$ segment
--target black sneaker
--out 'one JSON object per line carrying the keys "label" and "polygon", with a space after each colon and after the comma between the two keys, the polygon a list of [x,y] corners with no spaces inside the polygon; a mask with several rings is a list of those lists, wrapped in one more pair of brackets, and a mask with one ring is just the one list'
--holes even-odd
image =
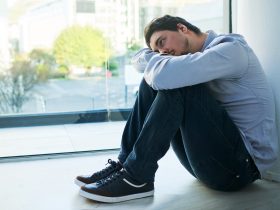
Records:
{"label": "black sneaker", "polygon": [[113,161],[114,160],[109,159],[107,164],[105,165],[109,164],[110,165],[100,171],[96,172],[91,175],[83,175],[77,176],[75,180],[75,184],[76,184],[81,187],[82,186],[93,183],[105,178],[115,172],[120,170],[122,167],[121,163]]}
{"label": "black sneaker", "polygon": [[106,178],[99,181],[95,183],[86,185],[81,187],[80,191],[80,195],[89,199],[96,201],[110,203],[125,201],[144,197],[153,196],[154,192],[154,183],[140,183],[135,180],[123,169],[116,172]]}

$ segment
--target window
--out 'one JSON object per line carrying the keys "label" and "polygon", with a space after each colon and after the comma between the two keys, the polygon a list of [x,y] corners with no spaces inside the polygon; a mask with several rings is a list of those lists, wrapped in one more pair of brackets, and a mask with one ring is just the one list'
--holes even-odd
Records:
{"label": "window", "polygon": [[129,60],[136,51],[145,46],[143,31],[146,24],[156,17],[168,14],[183,17],[204,31],[211,29],[219,33],[228,31],[226,24],[228,18],[226,13],[224,0],[68,0],[39,0],[35,1],[27,0],[1,0],[0,5],[0,122],[0,127],[8,127],[45,124],[74,123],[96,121],[121,120],[127,118],[128,114],[134,103],[142,75],[135,72]]}

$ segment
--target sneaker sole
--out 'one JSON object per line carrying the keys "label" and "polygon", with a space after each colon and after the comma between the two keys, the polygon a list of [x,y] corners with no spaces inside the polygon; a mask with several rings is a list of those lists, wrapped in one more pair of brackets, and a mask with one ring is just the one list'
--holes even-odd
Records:
{"label": "sneaker sole", "polygon": [[75,179],[74,183],[80,187],[82,187],[83,186],[87,184],[83,182],[82,182],[77,179]]}
{"label": "sneaker sole", "polygon": [[92,194],[85,191],[81,189],[79,193],[82,196],[89,199],[96,201],[108,203],[113,203],[126,201],[136,199],[152,196],[154,195],[154,190],[143,193],[134,194],[125,196],[117,197],[110,197],[98,195]]}

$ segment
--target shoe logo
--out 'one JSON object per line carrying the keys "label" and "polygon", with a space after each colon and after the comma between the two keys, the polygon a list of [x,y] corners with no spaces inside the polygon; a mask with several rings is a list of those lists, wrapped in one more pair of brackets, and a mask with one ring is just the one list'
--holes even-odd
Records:
{"label": "shoe logo", "polygon": [[136,185],[130,182],[124,178],[123,181],[130,185],[131,186],[135,187],[136,188],[140,188],[146,185],[147,183],[142,184],[140,185]]}

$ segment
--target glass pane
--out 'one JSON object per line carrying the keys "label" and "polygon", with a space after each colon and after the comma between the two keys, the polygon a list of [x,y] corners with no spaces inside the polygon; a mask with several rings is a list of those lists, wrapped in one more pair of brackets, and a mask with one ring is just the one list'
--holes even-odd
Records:
{"label": "glass pane", "polygon": [[[211,29],[219,33],[227,31],[224,26],[223,0],[0,0],[0,117],[18,115],[23,119],[23,115],[30,114],[38,115],[48,113],[74,112],[131,108],[135,101],[138,91],[138,87],[143,75],[136,72],[130,62],[131,58],[137,51],[145,46],[143,34],[144,27],[154,18],[167,14],[182,17],[205,31]],[[2,156],[9,156],[81,151],[88,150],[117,148],[125,122],[118,122],[96,125],[92,123],[66,126],[49,126],[33,128],[15,128],[1,129],[1,134]],[[102,141],[94,141],[94,139],[102,139]]]}
{"label": "glass pane", "polygon": [[145,46],[143,36],[143,31],[146,24],[156,17],[166,14],[181,16],[199,27],[204,31],[210,29],[220,32],[224,32],[223,0],[110,0],[54,0],[50,1],[42,0],[2,0],[0,14],[0,69],[0,114],[3,115],[52,113],[117,108],[131,108],[135,100],[142,75],[135,72],[130,63],[131,56],[139,49]]}
{"label": "glass pane", "polygon": [[[138,89],[139,84],[143,76],[142,74],[136,72],[131,65],[130,62],[131,57],[141,48],[146,47],[143,34],[144,28],[149,22],[155,18],[168,14],[182,17],[200,28],[202,31],[213,30],[219,33],[227,31],[224,27],[223,0],[136,0],[134,1],[129,0],[125,1],[112,1],[111,7],[107,7],[111,16],[106,24],[110,26],[111,32],[108,36],[112,44],[111,49],[116,52],[112,58],[111,63],[116,65],[112,65],[115,69],[111,69],[109,64],[109,69],[113,74],[108,78],[109,94],[108,104],[109,108],[121,108],[133,106]],[[104,4],[104,2],[97,1],[97,4]]]}

